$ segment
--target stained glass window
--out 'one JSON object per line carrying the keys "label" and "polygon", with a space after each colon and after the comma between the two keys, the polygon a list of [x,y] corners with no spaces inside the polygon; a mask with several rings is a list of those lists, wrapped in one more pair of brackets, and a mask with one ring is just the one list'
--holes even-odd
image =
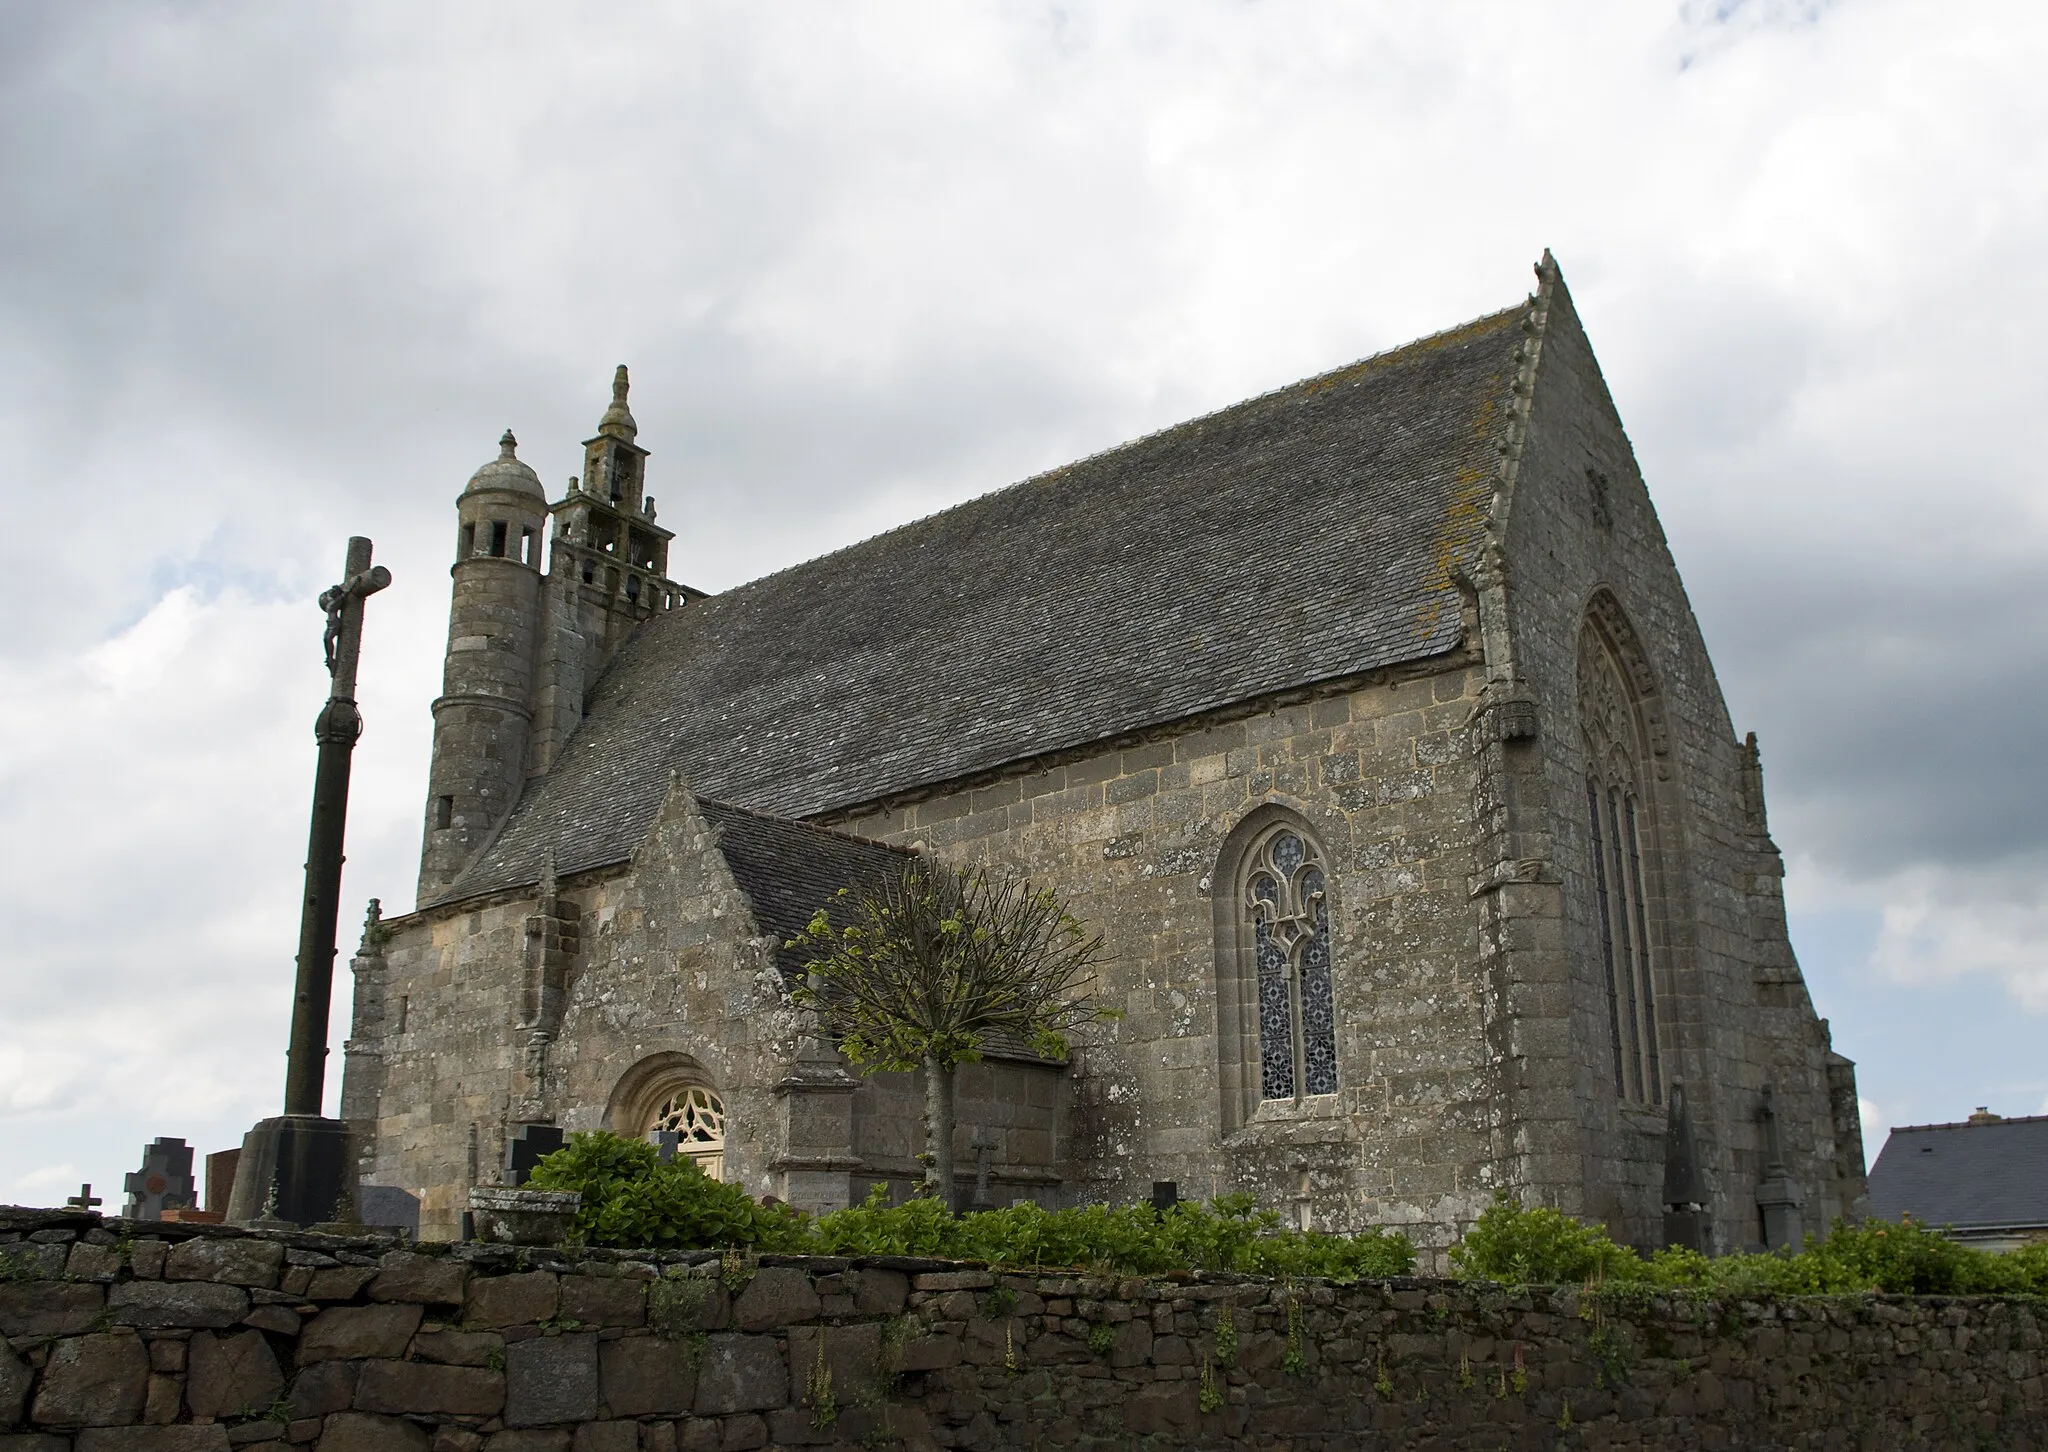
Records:
{"label": "stained glass window", "polygon": [[1334,1000],[1325,874],[1313,842],[1284,824],[1257,840],[1246,857],[1243,904],[1250,918],[1256,970],[1260,1064],[1260,1098],[1270,1100],[1334,1093],[1338,1087]]}

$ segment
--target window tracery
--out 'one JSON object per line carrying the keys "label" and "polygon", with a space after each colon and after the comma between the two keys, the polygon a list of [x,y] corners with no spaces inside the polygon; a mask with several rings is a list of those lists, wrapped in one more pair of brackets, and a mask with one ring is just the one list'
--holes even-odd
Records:
{"label": "window tracery", "polygon": [[648,1138],[693,1160],[712,1179],[722,1179],[725,1138],[725,1112],[720,1097],[703,1085],[689,1085],[670,1092],[657,1106],[645,1131]]}
{"label": "window tracery", "polygon": [[1338,1086],[1326,879],[1318,850],[1306,835],[1283,823],[1258,838],[1244,859],[1242,907],[1251,929],[1257,980],[1260,1099],[1271,1100],[1335,1093]]}
{"label": "window tracery", "polygon": [[1643,737],[1635,695],[1601,632],[1589,621],[1582,631],[1579,646],[1579,716],[1587,755],[1586,812],[1594,925],[1602,968],[1616,1096],[1624,1100],[1658,1107],[1664,1100],[1655,984],[1649,878],[1645,870],[1645,838],[1651,835],[1645,793]]}

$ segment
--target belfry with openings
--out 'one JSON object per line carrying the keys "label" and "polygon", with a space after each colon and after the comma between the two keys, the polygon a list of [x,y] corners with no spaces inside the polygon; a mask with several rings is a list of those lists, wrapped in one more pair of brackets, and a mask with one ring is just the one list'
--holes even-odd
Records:
{"label": "belfry with openings", "polygon": [[1737,736],[1635,459],[1560,274],[1546,254],[1535,294],[1507,309],[1014,485],[716,596],[675,582],[621,368],[580,474],[554,502],[507,436],[458,497],[452,604],[426,796],[417,906],[364,941],[343,1093],[367,1180],[421,1195],[425,1235],[453,1233],[471,1186],[506,1182],[519,1144],[586,1127],[645,1137],[752,1192],[823,1210],[920,1178],[922,1088],[915,1074],[860,1074],[791,1002],[792,935],[842,888],[862,891],[916,858],[985,865],[1050,886],[1108,945],[1097,988],[1123,1015],[1081,1031],[1062,1061],[1003,1044],[960,1073],[956,1151],[963,1185],[985,1173],[995,1201],[1131,1202],[1169,1181],[1183,1198],[1247,1190],[1300,1226],[1404,1228],[1427,1253],[1450,1243],[1501,1190],[1604,1222],[1624,1242],[1740,1248],[1774,1227],[1857,1213],[1865,1192],[1853,1065],[1833,1051],[1790,949],[1755,740]]}

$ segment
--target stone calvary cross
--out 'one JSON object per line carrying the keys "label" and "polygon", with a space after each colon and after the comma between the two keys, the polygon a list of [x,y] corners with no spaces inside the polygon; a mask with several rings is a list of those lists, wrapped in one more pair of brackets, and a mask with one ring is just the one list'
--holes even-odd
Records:
{"label": "stone calvary cross", "polygon": [[331,679],[329,696],[314,725],[318,751],[306,866],[283,1116],[263,1121],[245,1138],[228,1219],[245,1223],[267,1213],[301,1226],[349,1218],[353,1210],[354,1178],[346,1125],[321,1116],[335,952],[346,813],[353,750],[363,726],[354,697],[365,601],[392,582],[388,569],[372,565],[372,541],[354,536],[348,542],[342,581],[324,592],[318,601],[327,618],[322,647]]}

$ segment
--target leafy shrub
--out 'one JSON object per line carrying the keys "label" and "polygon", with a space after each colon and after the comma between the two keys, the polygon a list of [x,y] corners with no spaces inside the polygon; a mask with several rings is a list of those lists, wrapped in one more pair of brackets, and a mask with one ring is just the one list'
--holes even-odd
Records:
{"label": "leafy shrub", "polygon": [[652,1144],[599,1131],[575,1133],[563,1148],[539,1160],[526,1183],[530,1188],[579,1192],[583,1198],[571,1233],[584,1243],[637,1248],[741,1247],[762,1250],[802,1249],[806,1230],[803,1217],[785,1207],[769,1207],[754,1202],[740,1187],[711,1179],[684,1155],[662,1162]]}
{"label": "leafy shrub", "polygon": [[1522,1206],[1518,1201],[1501,1193],[1449,1254],[1454,1274],[1464,1278],[1493,1280],[1511,1284],[1571,1284],[1597,1279],[1644,1279],[1645,1263],[1629,1249],[1615,1244],[1601,1227],[1584,1225],[1555,1209]]}
{"label": "leafy shrub", "polygon": [[1852,1226],[1838,1220],[1825,1238],[1809,1236],[1801,1252],[1740,1253],[1711,1258],[1686,1249],[1662,1249],[1645,1258],[1613,1242],[1602,1227],[1582,1225],[1555,1210],[1525,1207],[1502,1194],[1450,1253],[1454,1272],[1460,1277],[1532,1284],[1567,1284],[1600,1281],[1737,1296],[1840,1294],[1877,1291],[1898,1294],[2021,1294],[2048,1297],[2048,1243],[1998,1255],[1959,1244],[1908,1218],[1898,1223],[1870,1222]]}
{"label": "leafy shrub", "polygon": [[1403,1236],[1374,1230],[1355,1236],[1281,1231],[1277,1213],[1259,1210],[1250,1195],[1221,1196],[1210,1207],[1184,1201],[1162,1215],[1148,1205],[1121,1207],[1092,1205],[1051,1212],[1028,1202],[997,1210],[950,1217],[936,1201],[919,1198],[891,1208],[879,1186],[862,1205],[822,1216],[815,1224],[814,1245],[827,1254],[908,1254],[978,1261],[997,1266],[1064,1267],[1143,1274],[1183,1270],[1215,1270],[1272,1275],[1318,1276],[1340,1281],[1404,1274],[1413,1267],[1413,1249]]}
{"label": "leafy shrub", "polygon": [[921,1197],[893,1207],[879,1186],[859,1205],[811,1219],[785,1207],[764,1208],[737,1187],[707,1178],[684,1156],[662,1163],[652,1145],[602,1132],[573,1134],[563,1149],[541,1159],[527,1183],[535,1189],[576,1190],[584,1197],[572,1233],[584,1243],[626,1247],[727,1248],[846,1255],[902,1255],[977,1261],[994,1266],[1077,1268],[1138,1274],[1202,1269],[1280,1276],[1314,1276],[1342,1282],[1404,1274],[1413,1268],[1414,1252],[1404,1236],[1375,1230],[1352,1236],[1281,1230],[1277,1213],[1258,1209],[1251,1195],[1220,1196],[1212,1206],[1183,1202],[1161,1216],[1149,1204],[1116,1208],[1099,1204],[1051,1212],[1031,1203],[953,1217],[936,1199]]}

